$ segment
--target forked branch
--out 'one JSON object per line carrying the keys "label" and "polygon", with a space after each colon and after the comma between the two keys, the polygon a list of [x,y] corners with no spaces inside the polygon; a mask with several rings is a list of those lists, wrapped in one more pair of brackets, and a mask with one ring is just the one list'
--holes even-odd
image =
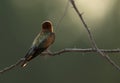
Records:
{"label": "forked branch", "polygon": [[[77,48],[64,48],[66,49],[62,49],[58,51],[49,53],[50,52],[44,52],[39,56],[43,56],[47,55],[51,56],[55,56],[66,53],[73,52],[86,53],[93,53],[91,52],[97,53],[97,50],[90,48],[85,49]],[[14,64],[7,67],[0,71],[0,75],[1,74],[14,68],[17,66],[19,66],[24,60],[24,58],[22,58],[19,60]],[[105,53],[120,53],[120,49],[98,49]]]}
{"label": "forked branch", "polygon": [[111,59],[108,55],[101,51],[96,44],[96,43],[92,34],[84,19],[83,18],[82,14],[81,14],[76,6],[75,2],[73,1],[75,0],[70,0],[71,4],[72,4],[74,9],[78,15],[84,26],[88,34],[88,36],[89,38],[93,49],[97,50],[97,51],[101,56],[105,57],[105,60],[106,58],[109,62],[110,63],[116,68],[120,71],[120,67],[112,60]]}

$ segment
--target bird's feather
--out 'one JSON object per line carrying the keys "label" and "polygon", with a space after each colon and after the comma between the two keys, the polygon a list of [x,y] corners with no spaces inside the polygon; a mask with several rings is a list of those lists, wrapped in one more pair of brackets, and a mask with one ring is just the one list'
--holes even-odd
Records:
{"label": "bird's feather", "polygon": [[35,38],[31,47],[28,51],[25,57],[24,56],[25,59],[22,65],[20,66],[24,67],[27,63],[29,61],[34,58],[38,55],[42,53],[44,51],[53,43],[55,38],[55,34],[53,32],[51,33],[43,33],[37,34],[39,35]]}

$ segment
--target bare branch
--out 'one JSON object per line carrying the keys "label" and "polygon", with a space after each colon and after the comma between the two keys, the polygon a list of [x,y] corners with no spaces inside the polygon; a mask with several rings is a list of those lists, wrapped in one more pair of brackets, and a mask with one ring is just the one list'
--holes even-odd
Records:
{"label": "bare branch", "polygon": [[[44,55],[54,56],[66,53],[73,52],[85,53],[89,53],[93,52],[97,53],[97,50],[90,48],[85,49],[79,48],[64,48],[66,49],[62,49],[58,51],[49,53],[50,52],[44,52],[39,56],[46,56]],[[1,74],[10,70],[16,67],[17,66],[19,66],[24,60],[24,58],[22,58],[19,60],[14,64],[7,67],[0,71],[0,75]],[[120,53],[120,49],[100,49],[102,52],[107,53]]]}
{"label": "bare branch", "polygon": [[111,61],[110,57],[99,49],[96,44],[92,34],[86,23],[83,18],[82,15],[77,8],[75,3],[74,0],[70,0],[70,1],[73,6],[73,7],[78,15],[83,24],[85,28],[88,33],[89,38],[93,49],[96,49],[99,54],[107,59],[109,62],[110,63],[117,69],[120,71],[120,67],[112,60]]}
{"label": "bare branch", "polygon": [[[50,55],[51,56],[59,55],[64,53],[73,52],[87,53],[93,52],[97,52],[97,50],[90,48],[86,49],[74,48],[66,48],[61,50],[60,50],[56,52],[51,53],[45,52],[43,52],[40,56]],[[22,57],[21,59],[16,62],[15,64],[11,65],[8,67],[7,67],[0,71],[0,75],[1,74],[14,68],[15,67],[20,65],[24,60]],[[99,49],[103,52],[108,53],[119,53],[120,51],[120,49]]]}
{"label": "bare branch", "polygon": [[21,64],[24,60],[22,57],[20,60],[19,60],[14,64],[7,67],[2,70],[0,70],[0,74],[1,74],[12,69],[17,66]]}
{"label": "bare branch", "polygon": [[[90,48],[85,49],[79,48],[64,48],[66,49],[62,49],[58,51],[49,53],[50,52],[44,52],[39,56],[51,55],[49,56],[54,56],[59,55],[65,53],[73,52],[86,53],[93,53],[91,52],[97,53],[97,50]],[[107,53],[120,53],[120,49],[119,48],[117,49],[98,49],[102,52]]]}

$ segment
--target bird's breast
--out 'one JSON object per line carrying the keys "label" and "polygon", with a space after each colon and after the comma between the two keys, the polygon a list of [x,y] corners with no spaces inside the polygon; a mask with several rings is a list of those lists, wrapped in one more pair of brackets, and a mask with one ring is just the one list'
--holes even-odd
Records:
{"label": "bird's breast", "polygon": [[53,34],[49,36],[48,37],[45,41],[44,43],[44,47],[48,47],[54,42],[54,38],[55,39]]}

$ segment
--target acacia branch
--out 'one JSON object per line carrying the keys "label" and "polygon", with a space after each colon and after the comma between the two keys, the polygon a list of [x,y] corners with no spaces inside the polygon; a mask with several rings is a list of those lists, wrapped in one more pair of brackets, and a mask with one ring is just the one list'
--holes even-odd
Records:
{"label": "acacia branch", "polygon": [[101,56],[105,57],[105,59],[109,61],[109,63],[113,65],[114,67],[120,71],[120,67],[112,60],[111,59],[110,57],[99,49],[97,45],[91,32],[85,21],[82,16],[82,14],[81,14],[76,6],[75,2],[73,1],[75,0],[69,0],[73,6],[74,10],[75,10],[79,17],[82,22],[82,23],[84,26],[84,27],[86,30],[88,34],[88,38],[89,37],[93,50],[94,48]]}
{"label": "acacia branch", "polygon": [[[54,52],[49,52],[51,53],[47,52],[43,52],[40,56],[46,56],[44,55],[54,56],[66,53],[73,52],[86,53],[93,53],[91,52],[97,53],[97,50],[90,48],[85,49],[79,48],[64,48],[66,49],[62,49],[58,51]],[[16,62],[16,63],[9,66],[0,71],[0,75],[1,74],[10,70],[20,65],[24,60],[24,58],[21,58],[21,59]],[[100,49],[102,52],[107,53],[120,53],[120,49]]]}

